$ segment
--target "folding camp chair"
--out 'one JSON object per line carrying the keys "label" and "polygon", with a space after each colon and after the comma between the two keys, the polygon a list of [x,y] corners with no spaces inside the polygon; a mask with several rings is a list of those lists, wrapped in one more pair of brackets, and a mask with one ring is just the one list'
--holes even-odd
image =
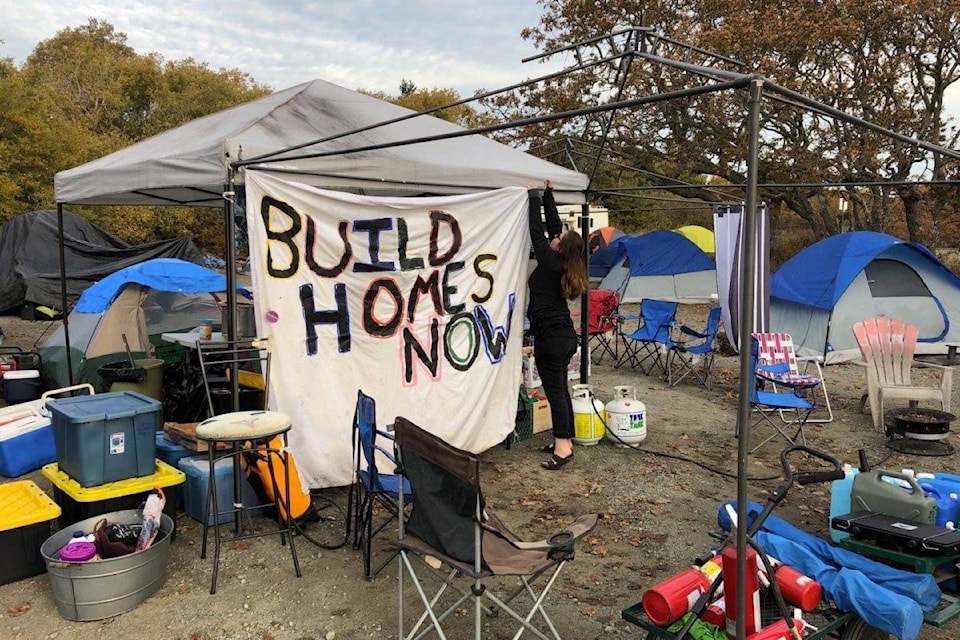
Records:
{"label": "folding camp chair", "polygon": [[[474,638],[481,638],[481,611],[502,611],[521,625],[514,638],[526,631],[543,640],[560,640],[560,635],[543,606],[544,600],[566,562],[573,560],[576,541],[596,527],[599,514],[582,516],[569,526],[540,541],[523,543],[494,515],[486,511],[479,480],[480,456],[453,447],[402,417],[394,421],[399,470],[410,482],[413,492],[413,506],[407,521],[398,518],[400,531],[399,602],[399,639],[426,637],[432,631],[442,640],[448,637],[466,637],[462,630],[443,629],[442,622],[469,601],[473,600]],[[412,583],[425,609],[407,633],[404,586],[407,578]],[[520,582],[519,587],[501,599],[492,589],[498,576],[515,576]],[[438,578],[442,583],[436,595],[428,597],[420,577]],[[532,608],[524,615],[510,607],[522,593],[532,601]],[[541,592],[537,593],[533,587],[540,577],[546,578]],[[457,577],[470,578],[469,587],[462,589]],[[449,588],[456,602],[446,605],[451,597],[443,598]],[[542,622],[550,636],[535,624]]]}
{"label": "folding camp chair", "polygon": [[[758,333],[759,347],[759,353],[758,357],[761,364],[787,364],[792,375],[805,375],[810,364],[815,365],[820,384],[810,390],[812,394],[819,390],[823,396],[823,404],[827,413],[826,417],[818,418],[807,418],[806,423],[827,423],[833,421],[833,414],[823,375],[821,363],[824,359],[820,356],[813,356],[801,357],[796,355],[791,335],[784,333]],[[786,424],[793,421],[788,412],[780,411],[780,417]],[[798,362],[805,362],[803,371],[799,370]]]}
{"label": "folding camp chair", "polygon": [[[750,370],[755,374],[750,376],[750,403],[757,417],[753,424],[753,429],[765,424],[773,428],[774,432],[750,449],[750,454],[779,435],[794,444],[805,444],[804,424],[816,405],[808,397],[809,391],[820,384],[820,378],[803,374],[796,374],[791,371],[788,363],[764,363],[760,358],[763,335],[755,333],[751,335]],[[785,422],[770,418],[773,411],[796,416],[793,420]],[[790,391],[769,391],[761,389],[758,381],[771,384]],[[797,429],[792,435],[785,429],[784,424]]]}
{"label": "folding camp chair", "polygon": [[604,355],[608,354],[616,361],[619,349],[618,336],[618,312],[620,300],[620,294],[615,291],[598,289],[588,291],[588,336],[592,344],[590,352],[592,357],[599,353],[595,361],[598,365],[602,360]]}
{"label": "folding camp chair", "polygon": [[[348,540],[352,536],[354,548],[360,549],[364,567],[364,577],[369,580],[376,576],[397,554],[395,548],[376,568],[372,568],[373,538],[383,531],[401,511],[398,505],[401,492],[409,500],[411,496],[409,483],[399,475],[379,473],[377,462],[378,455],[383,456],[395,467],[396,463],[393,452],[377,443],[377,437],[390,439],[392,449],[393,435],[388,431],[377,429],[375,400],[360,390],[357,395],[353,435],[353,451],[355,466],[355,481],[349,488],[346,524]],[[389,516],[374,526],[374,511],[377,506],[387,511]]]}
{"label": "folding camp chair", "polygon": [[[658,369],[663,376],[667,378],[666,356],[672,344],[671,331],[675,325],[675,319],[678,303],[651,299],[642,299],[640,312],[642,323],[637,330],[623,336],[626,347],[614,367],[629,363],[631,367],[640,367],[645,374],[649,374]],[[644,370],[643,363],[651,362],[649,371]]]}
{"label": "folding camp chair", "polygon": [[715,346],[715,338],[720,325],[721,311],[720,306],[712,306],[709,312],[706,326],[702,332],[683,325],[679,328],[678,337],[672,342],[667,355],[668,384],[673,387],[690,374],[702,385],[711,389],[711,373],[716,351]]}

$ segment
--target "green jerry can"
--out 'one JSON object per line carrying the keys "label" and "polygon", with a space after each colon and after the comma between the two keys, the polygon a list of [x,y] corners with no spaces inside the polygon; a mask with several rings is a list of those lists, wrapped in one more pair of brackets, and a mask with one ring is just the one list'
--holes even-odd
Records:
{"label": "green jerry can", "polygon": [[858,473],[854,478],[851,499],[851,511],[865,510],[925,524],[936,524],[937,503],[935,498],[926,496],[914,477],[897,471],[879,469]]}

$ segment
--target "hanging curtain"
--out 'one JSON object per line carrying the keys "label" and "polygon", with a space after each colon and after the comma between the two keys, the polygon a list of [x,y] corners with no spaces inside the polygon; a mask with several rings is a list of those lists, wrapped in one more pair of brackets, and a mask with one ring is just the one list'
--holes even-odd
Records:
{"label": "hanging curtain", "polygon": [[[715,256],[718,291],[724,330],[732,347],[739,351],[741,253],[743,205],[713,205],[713,212],[716,252]],[[769,262],[769,217],[765,204],[758,207],[756,219],[757,268],[754,283],[755,301],[755,313],[751,321],[753,332],[766,332],[769,328],[769,287],[770,283]]]}

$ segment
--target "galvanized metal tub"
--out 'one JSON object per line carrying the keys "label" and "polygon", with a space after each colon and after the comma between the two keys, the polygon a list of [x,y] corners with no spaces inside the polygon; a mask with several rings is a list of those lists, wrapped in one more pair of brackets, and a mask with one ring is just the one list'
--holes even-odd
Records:
{"label": "galvanized metal tub", "polygon": [[74,531],[92,532],[98,520],[106,518],[108,522],[134,525],[142,522],[142,510],[123,510],[93,517],[64,528],[46,540],[41,547],[41,553],[46,563],[48,575],[59,614],[65,619],[75,621],[90,621],[112,617],[133,609],[159,590],[164,581],[170,553],[170,539],[175,524],[167,514],[161,514],[161,530],[152,546],[148,549],[112,559],[72,563],[62,562],[59,557],[59,550],[69,542]]}

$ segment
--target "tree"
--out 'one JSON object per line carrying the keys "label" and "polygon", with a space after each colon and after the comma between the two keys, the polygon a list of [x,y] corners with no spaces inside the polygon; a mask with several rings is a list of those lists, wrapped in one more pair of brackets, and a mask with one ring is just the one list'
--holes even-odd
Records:
{"label": "tree", "polygon": [[[157,53],[139,54],[126,44],[126,37],[107,22],[91,20],[84,25],[59,31],[54,37],[38,44],[19,70],[10,60],[0,60],[0,161],[6,170],[0,175],[0,223],[28,210],[50,208],[54,205],[53,178],[55,173],[97,158],[195,118],[265,95],[270,90],[239,70],[214,70],[192,59],[165,62]],[[107,207],[76,209],[96,223],[132,243],[187,234],[200,241],[202,246],[223,247],[219,211],[181,208]]]}
{"label": "tree", "polygon": [[[540,0],[545,10],[538,26],[525,30],[523,36],[545,51],[613,32],[624,25],[646,25],[665,37],[642,40],[639,48],[667,58],[741,72],[760,74],[794,91],[906,135],[954,146],[957,134],[944,111],[944,92],[960,78],[958,28],[960,2],[953,0],[933,6],[913,0],[810,0],[759,4],[696,0],[692,2],[616,0],[599,5],[579,0]],[[948,174],[951,164],[879,135],[797,107],[787,101],[766,100],[762,112],[761,182],[781,184],[841,182],[901,181],[918,175],[938,179]],[[745,134],[743,91],[678,100],[616,113],[605,142],[638,169],[696,182],[695,177],[736,184],[744,182]],[[535,86],[494,103],[512,118],[581,107],[704,84],[703,77],[633,55],[628,64],[606,63]],[[876,186],[845,189],[854,204],[853,223],[856,228],[903,231],[913,240],[936,238],[942,213],[929,210],[929,196],[936,188]],[[785,224],[796,213],[813,238],[838,232],[837,205],[840,195],[812,187],[766,188],[761,195]],[[596,145],[602,140],[606,115],[526,128],[514,133],[512,140],[536,147],[541,141],[569,135]],[[611,55],[610,38],[579,48],[582,61]],[[719,198],[714,191],[685,189],[675,193],[708,201]],[[646,176],[646,185],[667,182]],[[902,226],[896,226],[893,213],[902,215]],[[956,210],[956,198],[946,206]],[[704,51],[723,54],[723,60]],[[727,190],[735,199],[743,194]]]}
{"label": "tree", "polygon": [[[416,112],[420,112],[461,101],[459,93],[453,89],[447,88],[419,89],[411,80],[403,79],[400,84],[398,96],[393,96],[381,91],[358,89],[358,91],[375,98],[396,104]],[[440,118],[467,128],[475,128],[493,123],[494,119],[490,114],[480,113],[467,103],[439,110],[429,115]]]}

